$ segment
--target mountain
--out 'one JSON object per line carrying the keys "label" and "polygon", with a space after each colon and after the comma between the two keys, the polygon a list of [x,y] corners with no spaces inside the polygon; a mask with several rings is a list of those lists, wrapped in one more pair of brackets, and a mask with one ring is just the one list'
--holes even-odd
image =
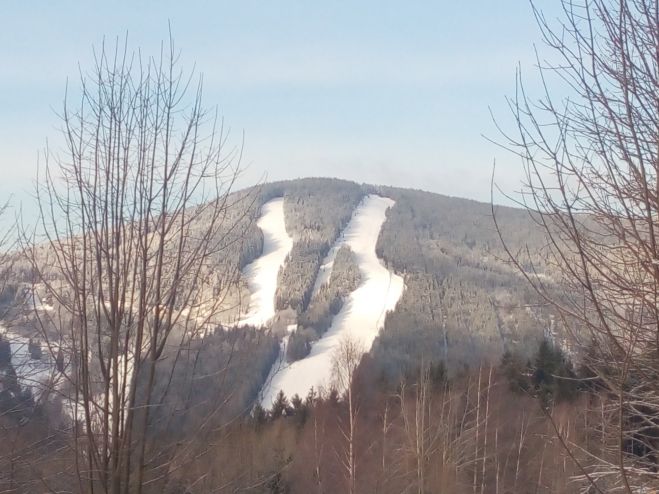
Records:
{"label": "mountain", "polygon": [[[305,395],[311,387],[328,389],[332,384],[332,357],[341,340],[349,336],[369,353],[382,381],[394,383],[418,368],[420,362],[443,366],[452,374],[485,359],[496,363],[506,350],[530,356],[542,337],[554,329],[551,314],[541,308],[517,271],[510,266],[494,225],[491,205],[417,190],[362,184],[336,179],[310,178],[264,184],[231,194],[226,214],[235,219],[231,230],[223,233],[224,246],[211,262],[210,289],[215,293],[230,282],[219,319],[214,321],[212,334],[206,332],[203,353],[214,352],[213,337],[220,343],[238,330],[255,341],[243,342],[245,352],[262,355],[233,369],[245,389],[238,393],[235,410],[245,410],[258,398],[268,407],[281,388],[289,395]],[[543,239],[526,211],[497,206],[497,221],[511,250],[527,249],[536,266],[545,266],[547,278],[551,279],[550,267],[543,264]],[[30,285],[30,267],[16,262],[13,294]],[[22,323],[14,324],[17,336],[34,337],[34,325],[29,324],[30,316],[25,314]],[[208,357],[209,373],[213,373],[213,361],[222,362],[219,354]],[[5,295],[5,305],[13,300]],[[35,297],[41,296],[37,285]]]}
{"label": "mountain", "polygon": [[[323,472],[331,486],[340,484],[341,472],[335,453],[343,450],[350,433],[346,427],[359,409],[358,442],[364,470],[377,473],[384,463],[371,461],[371,447],[381,431],[382,458],[402,451],[410,441],[411,422],[439,417],[427,431],[434,445],[443,426],[451,465],[471,465],[479,455],[479,427],[487,434],[490,415],[483,410],[494,387],[491,419],[498,423],[486,441],[506,441],[517,448],[516,458],[542,450],[536,443],[514,445],[528,427],[537,399],[573,397],[571,380],[538,384],[529,361],[548,375],[572,375],[569,363],[548,341],[561,335],[552,313],[536,299],[517,269],[509,264],[488,204],[420,191],[323,178],[311,178],[264,184],[232,193],[223,200],[224,227],[216,232],[216,247],[192,283],[209,299],[219,301],[219,312],[209,315],[206,305],[172,304],[171,311],[186,324],[172,323],[170,337],[151,373],[134,371],[135,346],[127,345],[112,374],[100,363],[111,342],[102,322],[77,332],[66,310],[65,281],[52,263],[52,245],[36,244],[32,260],[47,277],[35,277],[34,266],[18,252],[11,261],[11,276],[0,294],[0,312],[6,316],[0,325],[0,426],[23,427],[22,437],[49,437],[42,449],[27,458],[44,473],[50,457],[66,464],[72,424],[79,424],[89,406],[91,429],[104,427],[97,419],[116,411],[108,381],[135,393],[135,419],[149,436],[148,454],[161,469],[185,461],[186,468],[173,468],[173,476],[186,485],[208,468],[220,477],[204,479],[205,487],[226,483],[244,492],[278,492],[278,478],[296,486],[294,492],[310,492],[304,484]],[[523,251],[549,285],[555,277],[543,254],[545,241],[532,217],[522,210],[496,206],[497,223],[509,249]],[[91,400],[79,401],[79,335],[95,342],[87,351]],[[190,227],[192,249],[196,231],[203,231],[206,219],[202,213]],[[536,478],[545,463],[535,454],[528,478]],[[547,429],[543,416],[534,418],[535,431]],[[130,310],[121,333],[130,341]],[[389,491],[400,492],[407,478],[404,474]],[[528,390],[522,399],[510,385]],[[313,457],[316,467],[304,465]]]}
{"label": "mountain", "polygon": [[[264,326],[283,343],[264,388],[263,403],[269,406],[281,386],[288,394],[306,394],[310,386],[331,384],[331,355],[343,335],[350,334],[369,350],[382,379],[392,383],[416,369],[422,360],[431,364],[442,363],[451,373],[481,361],[484,356],[495,363],[506,350],[530,356],[541,338],[553,329],[552,315],[540,308],[520,274],[509,265],[494,224],[490,205],[416,190],[360,184],[336,179],[310,178],[262,185],[247,192],[255,194],[250,218],[259,229],[250,229],[245,245],[260,247],[240,251],[243,292],[240,325]],[[551,269],[542,260],[543,237],[527,212],[513,208],[496,207],[497,221],[511,250],[527,249],[536,266],[543,266],[549,278]]]}

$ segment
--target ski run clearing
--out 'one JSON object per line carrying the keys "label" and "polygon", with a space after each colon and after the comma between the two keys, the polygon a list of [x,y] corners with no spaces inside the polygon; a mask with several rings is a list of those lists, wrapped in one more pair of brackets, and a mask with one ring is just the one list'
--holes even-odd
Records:
{"label": "ski run clearing", "polygon": [[263,232],[263,251],[261,256],[244,268],[243,273],[247,280],[250,293],[249,308],[245,317],[238,323],[239,325],[266,326],[275,315],[275,297],[279,269],[283,266],[286,258],[293,246],[293,241],[285,229],[284,199],[280,197],[269,201],[263,205],[257,225]]}
{"label": "ski run clearing", "polygon": [[323,262],[314,291],[329,280],[335,254],[343,244],[349,246],[353,252],[362,276],[362,283],[348,298],[339,313],[335,316],[329,329],[321,339],[313,344],[310,354],[306,358],[289,364],[285,362],[285,348],[281,352],[279,361],[275,363],[263,390],[261,402],[268,409],[281,389],[289,398],[297,394],[304,398],[311,388],[326,388],[331,384],[332,358],[336,348],[344,337],[349,336],[361,345],[364,351],[368,351],[383,325],[386,312],[394,309],[404,289],[403,279],[387,269],[377,257],[375,249],[381,228],[386,218],[386,210],[394,204],[393,200],[375,195],[367,195],[356,209],[348,225]]}

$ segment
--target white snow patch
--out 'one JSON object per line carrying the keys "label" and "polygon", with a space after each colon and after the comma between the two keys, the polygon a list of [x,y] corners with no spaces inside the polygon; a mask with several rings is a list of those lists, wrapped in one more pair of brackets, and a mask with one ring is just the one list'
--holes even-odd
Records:
{"label": "white snow patch", "polygon": [[56,309],[53,305],[44,303],[38,293],[36,289],[32,289],[32,304],[33,308],[37,311],[52,312]]}
{"label": "white snow patch", "polygon": [[285,227],[284,198],[276,198],[263,205],[257,225],[263,232],[263,251],[261,256],[244,268],[243,275],[247,278],[250,295],[250,301],[248,311],[244,318],[240,320],[239,325],[265,326],[275,315],[275,295],[279,270],[284,264],[286,257],[293,247],[293,240],[288,234]]}
{"label": "white snow patch", "polygon": [[4,326],[0,325],[0,335],[10,343],[11,363],[16,373],[18,382],[22,389],[30,389],[35,400],[39,399],[43,391],[48,387],[52,385],[53,371],[54,367],[49,357],[47,349],[40,343],[42,354],[41,359],[32,359],[29,350],[29,339],[5,328]]}
{"label": "white snow patch", "polygon": [[262,405],[268,409],[271,405],[280,389],[289,397],[298,394],[303,398],[313,386],[316,390],[321,387],[327,388],[331,379],[332,357],[342,338],[347,335],[356,340],[368,351],[383,325],[386,312],[394,309],[404,289],[403,279],[386,268],[378,258],[375,251],[376,243],[382,226],[386,218],[386,210],[394,204],[393,200],[375,195],[368,195],[358,206],[342,236],[331,250],[323,264],[325,267],[318,276],[324,280],[320,285],[328,280],[336,253],[342,244],[349,246],[353,252],[362,277],[362,283],[349,297],[342,309],[334,318],[331,326],[324,336],[312,346],[309,356],[291,364],[286,364],[283,357],[276,363],[262,391]]}

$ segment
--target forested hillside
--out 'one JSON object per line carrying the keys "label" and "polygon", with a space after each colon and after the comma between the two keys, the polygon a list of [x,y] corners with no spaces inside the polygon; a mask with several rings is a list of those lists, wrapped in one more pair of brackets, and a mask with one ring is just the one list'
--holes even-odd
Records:
{"label": "forested hillside", "polygon": [[[350,265],[349,251],[341,251],[330,283],[312,300],[311,295],[321,262],[348,222],[355,208],[365,194],[373,192],[395,200],[378,238],[377,253],[386,265],[404,278],[405,290],[395,310],[387,315],[384,329],[371,352],[384,377],[394,382],[423,359],[435,363],[442,362],[451,372],[477,361],[483,356],[496,360],[508,349],[527,354],[533,351],[542,335],[554,328],[549,314],[541,309],[519,274],[508,264],[492,219],[490,205],[421,191],[365,185],[334,179],[311,178],[285,182],[269,183],[225,197],[226,230],[200,287],[218,294],[223,293],[223,319],[246,308],[249,296],[239,271],[260,255],[263,243],[261,231],[255,224],[261,206],[272,198],[284,196],[286,230],[294,241],[293,248],[279,273],[275,303],[278,310],[292,309],[297,316],[298,329],[290,339],[288,358],[294,360],[307,354],[311,344],[326,331],[345,298],[356,287],[358,273]],[[529,216],[521,210],[497,207],[497,219],[512,248],[528,247],[536,266],[545,266],[548,279],[552,276],[542,256],[543,239]],[[16,295],[32,288],[30,266],[19,258],[14,264],[13,279],[2,294],[9,306]],[[48,249],[37,247],[42,259],[48,259]]]}
{"label": "forested hillside", "polygon": [[[373,351],[375,357],[395,380],[400,373],[413,368],[419,360],[441,361],[451,369],[479,361],[483,355],[495,360],[506,350],[531,352],[545,331],[552,329],[550,316],[538,306],[537,299],[518,272],[509,265],[494,224],[490,205],[469,200],[448,197],[421,191],[379,187],[376,191],[396,199],[396,204],[389,212],[378,242],[378,254],[391,269],[404,274],[406,289],[396,310],[387,316],[385,328]],[[544,238],[527,212],[505,207],[496,207],[498,224],[512,249],[526,248],[537,265],[548,269],[543,257]]]}
{"label": "forested hillside", "polygon": [[[395,381],[421,359],[443,363],[451,371],[476,362],[485,354],[495,361],[508,349],[527,354],[533,351],[544,334],[556,329],[549,314],[540,308],[535,297],[520,275],[508,262],[493,221],[491,205],[422,191],[364,185],[330,179],[305,179],[295,181],[267,184],[261,188],[261,203],[272,197],[285,196],[286,227],[296,243],[279,277],[276,303],[278,309],[293,308],[299,315],[299,330],[291,340],[289,359],[308,353],[309,344],[330,326],[332,313],[338,312],[340,297],[328,288],[313,302],[310,297],[320,262],[345,226],[361,197],[372,192],[394,199],[396,204],[389,210],[378,241],[377,252],[387,266],[404,277],[405,290],[396,310],[387,315],[385,327],[373,350],[373,355],[385,376]],[[497,207],[497,221],[511,248],[526,248],[536,267],[541,266],[550,281],[550,269],[543,256],[544,238],[527,212],[507,207]]]}
{"label": "forested hillside", "polygon": [[[77,10],[40,6],[47,18],[3,4],[8,57],[1,52],[6,141],[0,197],[0,494],[658,494],[659,483],[659,0],[529,2],[539,39],[532,40],[518,5],[448,2],[420,8],[329,2],[276,2],[272,7],[171,1],[160,9],[108,7]],[[45,121],[38,100],[52,95],[53,80],[68,81],[56,117],[60,135],[39,154],[32,196],[24,195],[33,142]],[[87,26],[96,34],[118,22],[131,24],[146,45],[132,49],[128,37],[107,35],[90,55],[77,54]],[[318,177],[245,184],[245,157],[262,175],[338,174],[387,185]],[[519,209],[394,186],[405,183],[487,199],[487,184]],[[209,88],[240,121],[250,139],[232,139],[218,108],[202,101]],[[216,61],[207,76],[189,71],[172,36],[174,25],[198,59]],[[485,99],[491,102],[496,157],[477,138]],[[153,28],[164,15],[170,20],[169,37],[153,45]],[[501,70],[513,63],[514,86],[502,99]],[[81,60],[74,79],[62,73],[72,55]],[[536,75],[529,78],[525,65],[535,62]],[[533,41],[532,59],[521,45]],[[490,169],[491,157],[506,165]]]}
{"label": "forested hillside", "polygon": [[291,308],[301,314],[308,306],[320,263],[349,220],[353,211],[364,194],[360,186],[352,182],[327,179],[303,179],[296,181],[267,185],[265,189],[267,195],[279,192],[285,199],[286,228],[294,241],[293,248],[278,279],[278,289],[276,297],[276,305],[278,309]]}
{"label": "forested hillside", "polygon": [[[185,439],[202,446],[208,433],[242,437],[244,427],[257,427],[247,434],[311,434],[309,416],[317,423],[326,413],[351,414],[339,393],[307,398],[281,396],[270,416],[258,405],[259,393],[278,358],[290,363],[305,358],[327,331],[350,295],[365,281],[351,249],[345,245],[337,249],[328,279],[313,295],[321,263],[338,240],[363,198],[372,193],[393,200],[377,240],[376,253],[387,267],[404,279],[404,292],[394,310],[384,315],[384,327],[364,362],[365,383],[360,400],[373,406],[367,421],[374,428],[389,405],[384,395],[399,390],[400,383],[415,382],[422,368],[437,382],[453,379],[468,383],[485,361],[497,365],[503,355],[514,355],[519,369],[533,356],[541,340],[554,326],[548,313],[539,306],[519,275],[505,261],[488,205],[419,191],[364,185],[333,179],[312,178],[263,185],[230,194],[223,199],[224,222],[217,232],[217,247],[190,288],[204,291],[210,299],[219,295],[219,318],[205,318],[205,305],[187,307],[184,300],[173,303],[172,343],[163,348],[158,369],[152,376],[143,371],[135,375],[136,403],[138,409],[147,389],[159,405],[147,415],[137,410],[134,420],[144,420],[148,429],[158,435],[164,459],[175,457],[176,444]],[[76,389],[72,378],[54,380],[58,398],[43,398],[20,385],[26,362],[9,356],[18,343],[30,341],[30,348],[57,377],[58,369],[77,369],[74,355],[66,357],[71,342],[57,334],[66,322],[57,290],[61,282],[57,271],[49,271],[54,246],[35,245],[30,263],[16,253],[10,278],[1,295],[11,329],[4,340],[4,376],[15,376],[2,401],[9,421],[26,422],[36,413],[46,414],[34,427],[70,422],[73,412],[68,401]],[[272,199],[283,197],[285,227],[294,244],[278,275],[275,306],[282,320],[296,322],[292,327],[275,323],[265,328],[235,327],[232,323],[249,305],[249,292],[243,269],[262,254],[264,238],[256,223],[262,206]],[[527,246],[533,259],[543,266],[542,241],[528,215],[515,209],[498,208],[498,220],[513,247]],[[275,472],[292,461],[280,454],[291,454],[297,439],[282,439],[282,453],[269,451],[262,463]],[[284,480],[292,486],[313,482],[296,474]],[[191,231],[204,231],[204,214],[195,218]],[[401,408],[385,420],[404,422],[406,411]],[[47,282],[37,282],[33,270],[42,264]],[[256,480],[269,473],[261,467],[247,474]],[[322,475],[339,480],[330,466]],[[455,422],[450,433],[464,434]],[[103,368],[91,366],[92,372],[102,374]],[[193,447],[186,454],[202,454]],[[248,419],[253,425],[238,425]],[[174,475],[185,484],[185,476]],[[377,387],[372,396],[367,389]]]}

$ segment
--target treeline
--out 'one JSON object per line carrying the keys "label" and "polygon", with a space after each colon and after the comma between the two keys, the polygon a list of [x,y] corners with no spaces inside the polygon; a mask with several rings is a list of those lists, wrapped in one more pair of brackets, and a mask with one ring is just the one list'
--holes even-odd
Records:
{"label": "treeline", "polygon": [[319,339],[330,327],[334,318],[339,312],[352,291],[356,289],[361,282],[361,275],[355,259],[354,254],[348,246],[341,246],[336,253],[331,274],[327,283],[321,286],[305,310],[298,317],[298,329],[291,333],[288,340],[286,356],[289,363],[303,358],[309,354],[313,342]]}
{"label": "treeline", "polygon": [[[261,329],[243,326],[238,328],[217,328],[203,338],[188,340],[180,348],[172,348],[163,358],[163,365],[158,368],[154,396],[161,405],[150,417],[150,425],[163,434],[176,434],[183,438],[205,429],[199,426],[210,418],[216,425],[242,416],[250,410],[279,352],[279,341],[275,336]],[[137,387],[139,395],[141,387],[146,387],[147,375],[139,376]]]}
{"label": "treeline", "polygon": [[[390,268],[403,276],[406,288],[396,309],[386,316],[384,329],[373,347],[374,358],[391,380],[397,380],[419,361],[431,354],[452,373],[488,354],[495,361],[508,349],[530,355],[549,329],[555,329],[551,312],[542,306],[516,270],[502,260],[507,257],[493,223],[490,205],[421,191],[363,185],[332,179],[306,179],[265,185],[261,190],[261,202],[277,196],[284,196],[287,228],[296,241],[279,276],[276,305],[280,311],[291,306],[298,314],[299,329],[288,339],[287,356],[292,361],[306,356],[312,343],[329,327],[345,296],[324,288],[313,301],[311,295],[320,264],[364,194],[375,193],[392,198],[397,202],[388,212],[377,245],[377,253]],[[527,247],[532,261],[543,269],[549,284],[553,283],[551,267],[544,253],[544,238],[526,212],[510,208],[498,208],[500,228],[513,248]]]}
{"label": "treeline", "polygon": [[[545,332],[552,324],[551,313],[541,305],[517,272],[504,262],[505,255],[492,219],[490,205],[419,191],[378,186],[373,191],[393,198],[397,202],[388,212],[377,245],[377,253],[389,267],[404,276],[406,288],[395,310],[387,315],[384,328],[373,347],[373,356],[389,378],[395,381],[423,358],[442,361],[452,373],[466,365],[470,365],[484,357],[495,361],[507,350],[529,354],[535,350]],[[548,264],[544,262],[543,237],[525,212],[509,208],[500,208],[499,218],[509,244],[514,247],[528,246],[528,252],[551,274]]]}
{"label": "treeline", "polygon": [[[449,378],[440,368],[421,362],[396,384],[386,384],[372,358],[364,356],[351,387],[356,412],[353,434],[348,434],[349,410],[346,396],[334,390],[312,390],[307,396],[286,397],[281,393],[269,411],[258,406],[235,417],[207,415],[198,423],[194,412],[189,414],[189,424],[173,418],[146,448],[156,467],[147,477],[143,492],[175,493],[242,492],[257,494],[349,492],[351,484],[356,492],[398,493],[403,492],[450,492],[454,493],[507,492],[573,493],[587,485],[556,435],[555,427],[575,445],[595,447],[602,438],[596,428],[586,426],[593,420],[605,398],[592,388],[561,377],[579,377],[561,351],[546,341],[530,359],[508,354],[501,364],[483,365],[465,369]],[[32,492],[44,481],[54,490],[71,488],[70,449],[59,447],[59,437],[65,433],[46,415],[35,415],[20,427],[8,415],[0,415],[0,434],[5,446],[15,454],[1,456],[0,482],[12,492]],[[176,390],[194,396],[192,410],[207,399],[213,400],[216,389],[203,380],[192,390]],[[353,474],[346,470],[345,463],[352,450],[356,467]],[[588,454],[577,452],[577,459],[588,468]],[[230,344],[232,336],[218,336],[226,344]],[[199,376],[210,370],[205,362]],[[152,422],[148,427],[160,427],[160,422]],[[33,444],[34,437],[47,438]]]}
{"label": "treeline", "polygon": [[[300,329],[288,340],[288,359],[295,360],[307,355],[312,342],[323,334],[340,308],[341,297],[324,289],[316,300],[310,300],[320,264],[344,227],[361,199],[366,193],[376,193],[393,199],[397,202],[388,212],[375,250],[388,267],[404,277],[406,288],[397,308],[386,317],[384,329],[374,347],[373,354],[390,378],[396,380],[430,351],[453,372],[489,354],[496,360],[508,349],[530,354],[553,323],[551,312],[541,306],[518,272],[502,260],[507,258],[494,225],[490,205],[416,190],[372,186],[332,179],[312,178],[264,185],[259,190],[259,205],[274,197],[284,197],[287,230],[296,241],[279,276],[276,301],[277,310],[292,308],[298,315]],[[551,266],[544,252],[544,238],[526,211],[498,207],[498,221],[509,245],[514,248],[528,247],[529,260],[543,269],[549,284],[553,283]],[[262,245],[255,241],[249,258],[261,250]]]}
{"label": "treeline", "polygon": [[308,306],[320,264],[349,221],[354,210],[364,195],[362,188],[357,183],[335,179],[321,179],[311,178],[293,181],[270,184],[267,189],[281,191],[283,196],[287,231],[294,240],[292,251],[287,257],[284,267],[279,273],[276,297],[276,307],[280,310],[291,308],[301,314]]}
{"label": "treeline", "polygon": [[[254,385],[266,370],[260,363],[276,357],[277,340],[266,333],[248,328],[218,331],[164,358],[182,362],[170,376],[166,367],[159,371],[172,382],[146,426],[157,432],[145,447],[151,461],[142,491],[148,493],[246,492],[256,494],[349,492],[351,484],[356,492],[446,492],[459,493],[514,492],[560,493],[585,492],[590,482],[582,474],[597,469],[590,451],[613,455],[622,450],[630,467],[644,458],[643,442],[627,441],[616,449],[598,423],[610,400],[605,383],[593,378],[586,367],[575,367],[560,347],[545,338],[530,355],[506,351],[500,362],[482,362],[449,375],[442,364],[420,361],[395,382],[383,373],[375,358],[367,354],[362,359],[352,383],[352,412],[346,396],[335,389],[310,391],[307,395],[287,397],[281,392],[269,410],[250,406]],[[65,446],[69,425],[53,411],[53,401],[33,403],[16,413],[16,404],[1,400],[0,435],[5,454],[0,455],[0,487],[11,493],[30,493],[45,485],[54,492],[76,490],[72,450]],[[0,341],[4,369],[12,361]],[[350,472],[345,466],[351,450],[356,468]],[[616,487],[600,478],[598,486],[606,491]],[[351,413],[354,421],[352,434],[348,429]],[[563,446],[569,440],[570,454]]]}
{"label": "treeline", "polygon": [[[464,369],[449,379],[440,369],[421,363],[403,379],[393,386],[385,385],[372,359],[366,356],[358,369],[353,386],[353,397],[359,410],[352,437],[348,429],[350,411],[346,396],[334,390],[320,392],[313,390],[306,396],[287,397],[280,392],[270,411],[257,406],[249,418],[224,432],[207,455],[202,456],[186,474],[200,481],[194,487],[182,476],[175,483],[182,490],[204,492],[222,484],[227,492],[274,493],[294,493],[374,492],[382,494],[408,492],[438,492],[465,493],[510,492],[561,493],[586,492],[589,484],[580,468],[589,468],[592,462],[584,450],[571,457],[556,434],[555,429],[577,447],[604,447],[599,430],[586,426],[593,423],[600,407],[608,399],[578,380],[570,362],[558,347],[544,340],[538,350],[527,359],[520,355],[507,354],[501,363]],[[357,467],[352,474],[345,466],[352,451]],[[614,486],[601,484],[606,489]]]}

